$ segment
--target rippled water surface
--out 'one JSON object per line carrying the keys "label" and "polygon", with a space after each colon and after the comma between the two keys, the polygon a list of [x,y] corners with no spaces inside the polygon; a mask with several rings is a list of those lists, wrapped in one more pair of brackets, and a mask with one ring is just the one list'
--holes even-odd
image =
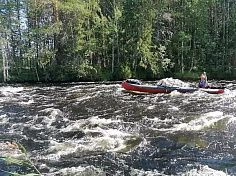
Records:
{"label": "rippled water surface", "polygon": [[58,85],[12,85],[0,87],[0,139],[4,141],[8,139],[19,142],[26,148],[30,158],[42,174],[50,176],[83,175],[95,176],[112,175],[154,176],[163,175],[198,175],[236,175],[236,100],[235,82],[226,82],[227,89],[224,94],[214,95],[201,92],[195,92],[191,94],[183,94],[175,92],[168,94],[146,95],[134,95],[122,92],[121,85],[116,83],[106,84],[82,84],[78,83]]}

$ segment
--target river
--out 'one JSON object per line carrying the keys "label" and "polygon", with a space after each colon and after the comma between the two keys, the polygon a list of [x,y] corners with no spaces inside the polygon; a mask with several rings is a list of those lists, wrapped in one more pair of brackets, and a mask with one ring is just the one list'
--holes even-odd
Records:
{"label": "river", "polygon": [[183,94],[175,92],[168,94],[144,95],[134,95],[123,92],[120,83],[77,83],[54,85],[24,85],[20,84],[14,85],[1,85],[0,90],[0,140],[4,141],[8,140],[19,142],[26,148],[29,158],[43,175],[50,176],[61,176],[78,175],[101,176],[105,175],[118,176],[122,175],[133,176],[155,176],[176,175],[191,176],[214,175],[221,176],[236,175],[236,97],[235,82],[224,82],[227,87],[224,94],[214,95],[198,91],[190,94]]}

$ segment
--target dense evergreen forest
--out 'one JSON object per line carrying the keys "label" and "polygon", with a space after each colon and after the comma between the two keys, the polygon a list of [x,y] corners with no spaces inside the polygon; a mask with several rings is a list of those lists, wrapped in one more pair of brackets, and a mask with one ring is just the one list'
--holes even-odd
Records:
{"label": "dense evergreen forest", "polygon": [[149,80],[166,77],[191,78],[197,78],[202,71],[206,71],[211,79],[234,79],[236,75],[236,0],[230,0],[0,0],[0,80],[6,82],[23,82],[27,81],[36,82],[94,81],[99,80],[121,80],[127,78],[137,78]]}

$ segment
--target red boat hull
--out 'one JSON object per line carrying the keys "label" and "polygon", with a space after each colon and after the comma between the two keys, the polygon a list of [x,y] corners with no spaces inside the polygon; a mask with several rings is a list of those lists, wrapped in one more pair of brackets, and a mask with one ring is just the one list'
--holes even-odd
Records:
{"label": "red boat hull", "polygon": [[172,87],[153,85],[147,85],[141,84],[141,81],[138,85],[138,83],[130,83],[130,82],[126,80],[122,82],[122,86],[126,91],[134,93],[153,94],[166,93],[164,94],[170,93],[173,91],[177,91],[181,93],[192,93],[199,90],[205,92],[209,93],[210,94],[220,94],[224,93],[224,89],[217,89],[205,88],[207,89],[199,88],[201,89],[195,88],[188,88]]}
{"label": "red boat hull", "polygon": [[122,87],[126,90],[130,91],[139,92],[154,94],[163,93],[169,93],[173,90],[169,89],[161,88],[157,88],[157,86],[145,85],[141,85],[131,84],[125,81],[123,82],[122,83]]}

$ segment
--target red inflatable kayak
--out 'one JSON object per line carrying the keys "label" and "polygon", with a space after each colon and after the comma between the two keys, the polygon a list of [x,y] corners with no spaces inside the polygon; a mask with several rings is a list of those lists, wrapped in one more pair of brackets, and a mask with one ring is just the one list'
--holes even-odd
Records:
{"label": "red inflatable kayak", "polygon": [[166,93],[170,93],[173,91],[177,91],[181,93],[191,93],[199,90],[200,91],[206,92],[212,94],[220,94],[224,93],[224,89],[222,88],[201,88],[183,87],[177,87],[157,85],[153,85],[143,84],[140,80],[134,79],[128,79],[122,82],[122,87],[127,91],[131,93],[151,94]]}

